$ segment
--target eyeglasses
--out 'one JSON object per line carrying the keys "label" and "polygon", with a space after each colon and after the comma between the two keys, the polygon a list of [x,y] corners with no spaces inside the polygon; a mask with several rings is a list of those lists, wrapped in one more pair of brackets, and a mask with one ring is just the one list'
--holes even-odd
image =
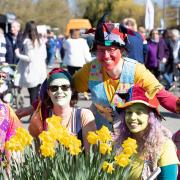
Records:
{"label": "eyeglasses", "polygon": [[63,85],[59,86],[55,85],[50,86],[48,87],[51,92],[55,92],[58,91],[59,87],[60,87],[62,91],[68,91],[70,89],[70,85]]}
{"label": "eyeglasses", "polygon": [[107,49],[97,49],[96,52],[99,53],[103,53],[108,52],[109,54],[113,54],[117,49],[118,48],[111,48]]}

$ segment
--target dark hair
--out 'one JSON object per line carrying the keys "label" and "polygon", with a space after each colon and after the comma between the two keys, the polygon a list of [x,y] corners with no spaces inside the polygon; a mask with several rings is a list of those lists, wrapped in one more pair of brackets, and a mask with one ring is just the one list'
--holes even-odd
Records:
{"label": "dark hair", "polygon": [[32,41],[34,45],[36,39],[40,45],[40,43],[39,36],[36,25],[35,21],[30,21],[26,23],[25,29],[23,34],[25,39],[26,37],[30,38]]}
{"label": "dark hair", "polygon": [[150,39],[151,38],[154,31],[157,31],[159,35],[158,29],[152,29],[149,34]]}

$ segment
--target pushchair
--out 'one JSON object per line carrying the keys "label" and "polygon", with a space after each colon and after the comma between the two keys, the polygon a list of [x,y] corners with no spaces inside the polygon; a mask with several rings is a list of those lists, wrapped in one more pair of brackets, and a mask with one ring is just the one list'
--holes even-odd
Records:
{"label": "pushchair", "polygon": [[0,66],[0,99],[4,102],[9,104],[12,108],[17,109],[22,108],[24,105],[24,96],[20,94],[21,88],[17,87],[14,83],[15,71],[16,65],[13,65],[5,63],[1,65]]}

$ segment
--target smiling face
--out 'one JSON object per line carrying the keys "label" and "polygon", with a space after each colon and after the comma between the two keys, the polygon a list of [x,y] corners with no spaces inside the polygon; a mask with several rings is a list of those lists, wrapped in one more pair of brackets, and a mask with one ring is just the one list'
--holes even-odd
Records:
{"label": "smiling face", "polygon": [[144,131],[148,125],[149,113],[149,107],[148,107],[145,105],[141,103],[136,103],[126,108],[125,113],[125,120],[126,124],[130,131],[130,132],[134,133],[138,133]]}
{"label": "smiling face", "polygon": [[72,93],[72,91],[70,87],[70,83],[69,80],[62,78],[58,78],[60,79],[56,79],[51,82],[48,89],[48,95],[50,96],[51,100],[52,101],[54,105],[65,106],[70,104]]}
{"label": "smiling face", "polygon": [[20,30],[20,24],[19,23],[15,21],[15,23],[14,21],[11,25],[11,31],[14,36],[16,36]]}
{"label": "smiling face", "polygon": [[97,57],[100,63],[104,66],[106,70],[111,70],[117,65],[120,60],[122,56],[121,52],[119,48],[115,46],[111,46],[109,47],[105,46],[97,45],[97,52],[96,50]]}

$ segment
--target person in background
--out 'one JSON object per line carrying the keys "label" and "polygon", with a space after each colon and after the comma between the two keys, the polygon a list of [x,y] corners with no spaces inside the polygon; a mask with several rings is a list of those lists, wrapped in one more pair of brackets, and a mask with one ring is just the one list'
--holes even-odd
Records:
{"label": "person in background", "polygon": [[145,59],[147,51],[147,34],[146,30],[143,26],[139,26],[141,27],[138,27],[138,31],[142,37],[143,41],[143,50],[144,62],[145,60]]}
{"label": "person in background", "polygon": [[143,44],[145,40],[146,42],[147,44],[147,42],[146,38],[147,40],[146,34],[147,36],[146,31],[146,30],[143,26],[139,26],[138,28],[138,32],[139,32],[143,39]]}
{"label": "person in background", "polygon": [[[178,167],[179,161],[177,156],[176,151],[175,145],[172,140],[172,136],[169,130],[164,127],[161,122],[162,118],[159,113],[158,108],[158,102],[156,98],[150,99],[145,95],[148,93],[138,86],[133,86],[129,93],[128,98],[124,97],[124,104],[117,107],[120,114],[122,120],[119,126],[119,137],[117,137],[116,141],[118,145],[122,145],[123,141],[129,137],[130,137],[136,140],[138,148],[134,158],[130,165],[132,169],[128,175],[128,180],[135,179],[148,179],[154,172],[158,173],[153,177],[159,180],[177,180]],[[123,147],[119,146],[118,149],[120,149]],[[123,94],[119,94],[120,96]]]}
{"label": "person in background", "polygon": [[45,80],[47,75],[46,68],[46,56],[47,56],[45,44],[39,39],[39,36],[37,30],[36,23],[33,21],[28,21],[26,24],[25,29],[23,34],[24,36],[23,46],[24,52],[22,55],[19,49],[15,50],[16,55],[19,59],[20,60],[17,67],[17,73],[15,81],[15,85],[20,86],[18,87],[23,87],[27,88],[30,96],[30,104],[31,104],[35,101],[38,96],[40,86],[44,80]]}
{"label": "person in background", "polygon": [[55,62],[56,46],[56,41],[55,36],[53,31],[48,31],[47,34],[47,40],[46,44],[47,54],[47,62],[48,68],[53,68],[53,66]]}
{"label": "person in background", "polygon": [[43,85],[43,89],[41,89],[41,93],[43,90],[43,94],[41,94],[41,100],[38,105],[31,119],[29,127],[30,134],[34,137],[38,137],[41,132],[48,129],[46,121],[46,118],[50,117],[53,115],[60,116],[62,119],[61,124],[68,129],[68,131],[75,135],[81,140],[86,152],[89,150],[89,144],[86,139],[88,131],[95,131],[96,127],[93,114],[90,110],[84,108],[80,108],[74,107],[77,101],[77,97],[78,97],[77,93],[74,89],[72,81],[71,76],[68,72],[60,68],[54,68],[49,74],[47,80]]}
{"label": "person in background", "polygon": [[80,37],[80,29],[71,29],[70,32],[70,37],[66,40],[65,40],[63,45],[65,52],[65,54],[63,62],[66,66],[67,65],[68,72],[72,75],[76,72],[75,71],[79,70],[83,65],[92,60],[91,55],[89,51],[89,48],[87,43],[86,40]]}
{"label": "person in background", "polygon": [[[83,66],[83,65],[92,60],[91,54],[89,51],[89,47],[86,40],[85,39],[80,37],[80,29],[71,29],[70,32],[70,38],[64,41],[63,47],[65,52],[65,55],[63,61],[64,64],[67,65],[68,72],[72,75]],[[89,100],[89,97],[87,92],[84,92],[84,95],[85,99]]]}
{"label": "person in background", "polygon": [[180,82],[180,34],[179,30],[176,29],[172,29],[171,32],[171,36],[170,45],[172,49],[173,57],[173,69],[175,80],[175,81]]}
{"label": "person in background", "polygon": [[58,60],[60,64],[60,68],[62,66],[64,55],[64,50],[63,46],[64,36],[61,34],[59,34],[59,35],[56,42],[56,57]]}
{"label": "person in background", "polygon": [[127,44],[126,42],[127,53],[127,57],[133,59],[134,59],[143,64],[144,64],[144,58],[145,48],[143,43],[143,39],[141,35],[137,32],[137,24],[135,19],[133,18],[125,18],[122,23],[123,23],[123,25],[127,28],[131,30],[133,30],[133,34],[129,34],[127,35],[128,39]]}
{"label": "person in background", "polygon": [[23,36],[21,32],[20,31],[20,23],[17,21],[13,21],[11,24],[11,32],[7,33],[5,37],[6,39],[6,54],[5,58],[6,56],[6,61],[8,64],[12,64],[17,65],[18,61],[19,61],[18,57],[16,57],[15,53],[15,49],[19,48],[18,49],[23,53]]}
{"label": "person in background", "polygon": [[167,62],[167,60],[169,56],[169,50],[164,40],[160,37],[157,29],[154,29],[150,31],[149,38],[147,42],[148,50],[147,49],[147,54],[145,62],[146,67],[154,74],[156,78],[159,78],[160,74],[161,75],[165,78],[167,77],[163,76],[165,72],[165,66]]}
{"label": "person in background", "polygon": [[174,81],[173,78],[173,50],[171,46],[171,30],[169,29],[164,29],[166,30],[162,33],[162,37],[167,46],[169,50],[169,56],[165,65],[165,71],[163,75],[163,76],[165,80],[165,84],[166,82],[165,86],[168,91],[172,91],[175,87]]}
{"label": "person in background", "polygon": [[6,48],[6,42],[3,29],[0,28],[0,64],[4,63],[5,62],[5,58],[6,52],[7,51]]}

